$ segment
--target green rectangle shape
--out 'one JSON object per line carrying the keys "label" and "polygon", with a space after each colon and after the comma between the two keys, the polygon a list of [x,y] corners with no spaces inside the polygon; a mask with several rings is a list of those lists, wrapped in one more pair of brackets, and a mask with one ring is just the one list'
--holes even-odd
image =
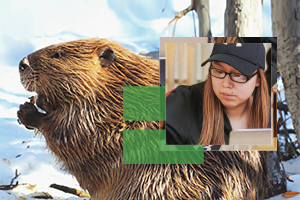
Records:
{"label": "green rectangle shape", "polygon": [[[123,130],[123,164],[204,164],[204,153],[203,149],[201,145],[170,145],[170,147],[175,149],[169,149],[165,142],[163,144],[159,138],[163,138],[162,134],[164,135],[166,134],[165,130]],[[160,149],[167,149],[164,151],[160,151]],[[197,146],[197,150],[192,147]],[[167,147],[159,147],[162,145]]]}
{"label": "green rectangle shape", "polygon": [[123,121],[160,121],[165,120],[165,88],[158,86],[123,86]]}

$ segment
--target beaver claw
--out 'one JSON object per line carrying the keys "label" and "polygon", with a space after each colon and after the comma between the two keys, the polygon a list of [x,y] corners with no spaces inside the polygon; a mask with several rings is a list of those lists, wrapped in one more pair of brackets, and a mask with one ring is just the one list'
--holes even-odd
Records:
{"label": "beaver claw", "polygon": [[20,105],[19,110],[17,113],[19,120],[27,129],[31,129],[38,128],[40,127],[46,114],[40,113],[34,105],[30,103],[26,102],[26,103]]}

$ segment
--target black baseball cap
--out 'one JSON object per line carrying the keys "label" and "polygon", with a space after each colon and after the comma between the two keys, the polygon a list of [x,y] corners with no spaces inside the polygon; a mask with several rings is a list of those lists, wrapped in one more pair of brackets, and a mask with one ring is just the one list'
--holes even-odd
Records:
{"label": "black baseball cap", "polygon": [[214,61],[218,61],[223,62],[230,65],[242,73],[246,75],[251,75],[260,67],[265,70],[265,49],[263,43],[215,43],[210,57],[200,65],[203,66],[208,62]]}

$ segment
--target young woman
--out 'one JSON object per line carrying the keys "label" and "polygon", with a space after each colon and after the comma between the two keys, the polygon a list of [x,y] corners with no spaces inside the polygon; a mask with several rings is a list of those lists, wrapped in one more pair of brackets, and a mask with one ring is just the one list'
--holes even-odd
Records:
{"label": "young woman", "polygon": [[166,102],[166,136],[167,144],[192,144],[215,145],[228,144],[229,140],[229,133],[234,129],[259,128],[265,128],[270,127],[269,118],[269,98],[267,81],[264,73],[265,65],[265,50],[262,43],[215,43],[210,58],[205,61],[202,66],[210,62],[209,72],[206,81],[190,86],[179,86],[168,95]]}

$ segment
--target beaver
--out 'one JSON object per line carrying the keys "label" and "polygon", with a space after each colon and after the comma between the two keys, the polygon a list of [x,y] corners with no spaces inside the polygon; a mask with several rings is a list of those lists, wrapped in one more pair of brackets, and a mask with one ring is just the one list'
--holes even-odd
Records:
{"label": "beaver", "polygon": [[157,129],[158,123],[154,121],[139,121],[131,122],[123,121],[123,96],[122,92],[123,86],[159,86],[159,69],[158,62],[136,54],[118,44],[105,39],[82,39],[53,45],[34,52],[21,60],[19,67],[21,82],[26,89],[37,93],[36,104],[46,112],[40,113],[32,103],[21,104],[17,114],[20,121],[28,128],[35,128],[45,137],[46,145],[62,165],[63,169],[74,175],[82,188],[88,191],[93,199],[233,199],[262,199],[266,194],[266,187],[269,187],[264,158],[260,153],[255,151],[209,152],[205,152],[204,164],[200,165],[179,164],[175,165],[167,164],[156,165],[144,164],[123,164],[123,129]]}

